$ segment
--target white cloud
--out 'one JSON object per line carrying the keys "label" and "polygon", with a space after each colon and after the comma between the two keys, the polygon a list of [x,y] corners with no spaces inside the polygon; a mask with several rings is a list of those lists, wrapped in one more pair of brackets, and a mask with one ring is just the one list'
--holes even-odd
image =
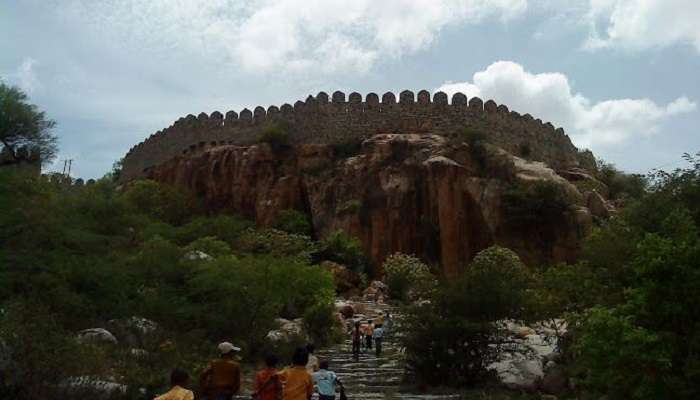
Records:
{"label": "white cloud", "polygon": [[274,70],[313,70],[329,73],[342,71],[365,72],[383,57],[396,58],[422,50],[431,44],[443,28],[460,23],[476,23],[488,18],[507,21],[524,13],[528,0],[250,0],[246,2],[230,0],[153,0],[145,2],[134,0],[115,1],[73,0],[70,5],[57,8],[64,17],[79,20],[101,34],[112,35],[116,44],[131,41],[142,47],[184,52],[193,56],[220,60],[227,59],[249,72],[268,72]]}
{"label": "white cloud", "polygon": [[17,85],[27,93],[31,94],[41,87],[41,84],[35,72],[34,67],[38,64],[36,60],[30,57],[26,57],[22,62],[14,74],[10,75],[17,84]]}
{"label": "white cloud", "polygon": [[475,73],[471,82],[447,83],[437,89],[450,94],[460,91],[470,97],[477,96],[483,99],[493,99],[521,113],[529,113],[535,117],[564,128],[578,147],[593,148],[620,144],[637,135],[651,135],[658,132],[660,123],[672,116],[696,110],[697,104],[685,97],[681,97],[666,105],[659,105],[647,98],[637,99],[613,99],[594,103],[580,93],[573,92],[567,77],[560,73],[546,73],[534,74],[527,71],[519,64],[509,61],[500,61],[492,64],[483,71]]}
{"label": "white cloud", "polygon": [[644,50],[652,48],[658,48],[678,44],[693,45],[700,53],[700,1],[696,0],[591,0],[588,17],[591,27],[591,34],[584,46],[590,49],[613,47],[619,47],[631,50]]}

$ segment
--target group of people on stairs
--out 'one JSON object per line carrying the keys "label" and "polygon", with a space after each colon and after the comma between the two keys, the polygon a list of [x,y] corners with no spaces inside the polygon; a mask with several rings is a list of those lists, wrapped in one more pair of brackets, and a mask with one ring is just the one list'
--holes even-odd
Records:
{"label": "group of people on stairs", "polygon": [[[382,351],[382,346],[385,329],[385,318],[383,314],[380,314],[374,321],[370,319],[365,322],[361,321],[356,321],[353,329],[351,333],[352,352],[355,359],[359,358],[360,351],[363,344],[365,349],[372,350],[373,346],[374,346],[376,356],[380,356]],[[390,314],[387,314],[386,321],[387,325],[389,325],[391,318]]]}
{"label": "group of people on stairs", "polygon": [[[255,385],[255,390],[252,396],[253,400],[310,400],[316,390],[320,400],[335,400],[336,392],[340,392],[340,400],[346,399],[342,383],[334,372],[329,369],[329,362],[325,360],[320,361],[314,354],[314,345],[309,345],[305,348],[301,347],[296,349],[292,358],[292,366],[280,370],[276,369],[279,361],[277,356],[273,354],[268,355],[265,360],[265,368],[256,374]],[[200,377],[200,386],[204,391],[205,398],[209,400],[229,400],[240,391],[241,383],[241,371],[240,366],[234,359],[234,355],[241,349],[228,342],[222,342],[218,347],[221,357],[215,360],[211,361]],[[194,400],[194,393],[186,388],[189,381],[189,373],[177,367],[171,374],[171,389],[154,400]]]}

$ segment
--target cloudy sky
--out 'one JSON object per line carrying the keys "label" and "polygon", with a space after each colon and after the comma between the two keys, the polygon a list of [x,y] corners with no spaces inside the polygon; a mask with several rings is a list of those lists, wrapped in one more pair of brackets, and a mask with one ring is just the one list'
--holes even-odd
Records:
{"label": "cloudy sky", "polygon": [[676,167],[682,153],[700,150],[700,0],[187,0],[5,0],[0,3],[0,79],[19,86],[59,124],[60,154],[54,169],[60,169],[63,159],[72,158],[75,172],[86,179],[103,175],[130,147],[183,115],[291,103],[319,91],[376,92],[429,89],[478,95],[563,127],[577,146],[592,149],[596,155],[630,172],[645,172],[655,167]]}

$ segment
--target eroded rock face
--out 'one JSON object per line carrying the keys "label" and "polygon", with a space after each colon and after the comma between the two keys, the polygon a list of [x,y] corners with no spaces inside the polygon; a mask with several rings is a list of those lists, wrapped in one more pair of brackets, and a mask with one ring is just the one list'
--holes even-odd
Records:
{"label": "eroded rock face", "polygon": [[[511,248],[528,264],[546,261],[571,261],[577,256],[580,240],[591,224],[591,216],[579,191],[565,179],[542,163],[525,161],[493,146],[478,149],[435,135],[405,134],[380,134],[365,140],[360,151],[352,156],[343,155],[331,145],[311,144],[275,151],[266,144],[247,146],[222,146],[194,156],[176,158],[152,170],[149,177],[159,181],[184,186],[203,196],[211,208],[230,208],[255,219],[259,225],[273,224],[278,211],[291,208],[307,212],[311,217],[316,234],[321,238],[341,228],[360,239],[371,260],[378,267],[388,255],[397,252],[415,254],[429,262],[439,262],[449,276],[454,276],[481,250],[493,244]],[[557,221],[513,229],[503,205],[503,194],[517,182],[544,181],[560,185],[571,200],[572,208]]]}

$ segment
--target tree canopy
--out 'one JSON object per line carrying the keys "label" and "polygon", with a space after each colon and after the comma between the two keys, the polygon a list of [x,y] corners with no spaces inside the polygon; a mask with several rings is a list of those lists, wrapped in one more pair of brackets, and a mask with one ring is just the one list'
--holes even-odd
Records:
{"label": "tree canopy", "polygon": [[43,164],[51,162],[57,153],[57,137],[51,133],[56,123],[47,117],[45,112],[39,110],[37,106],[28,102],[28,96],[18,87],[8,85],[0,81],[0,142],[2,146],[0,161],[0,165],[15,164],[23,162],[39,162]]}

